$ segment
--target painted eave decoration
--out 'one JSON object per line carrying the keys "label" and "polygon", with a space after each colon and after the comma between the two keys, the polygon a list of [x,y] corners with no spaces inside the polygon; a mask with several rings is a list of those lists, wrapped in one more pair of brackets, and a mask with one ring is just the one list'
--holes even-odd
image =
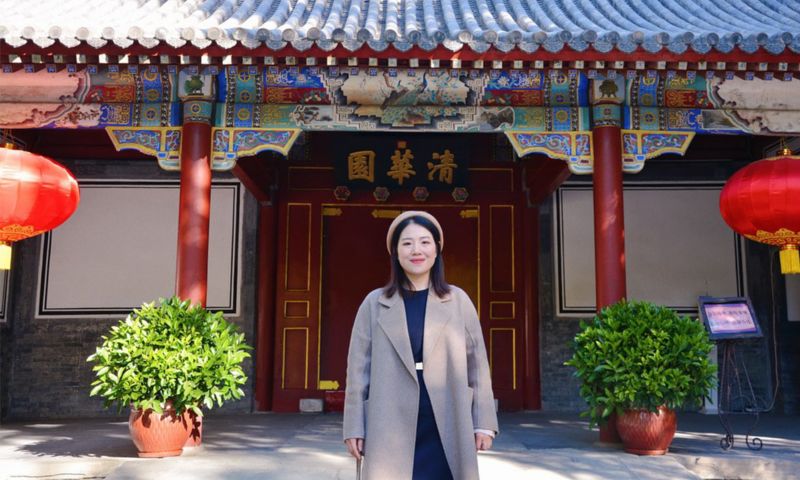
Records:
{"label": "painted eave decoration", "polygon": [[794,0],[697,0],[690,2],[675,0],[586,0],[570,2],[551,0],[419,0],[366,0],[357,2],[335,0],[41,0],[36,1],[0,0],[0,42],[17,49],[29,43],[45,49],[59,43],[68,48],[86,46],[96,49],[115,46],[126,49],[137,43],[148,49],[161,46],[233,49],[239,47],[279,51],[288,46],[301,53],[315,47],[328,52],[340,46],[351,53],[365,47],[377,53],[391,48],[401,53],[416,47],[428,52],[442,48],[454,52],[468,49],[481,54],[492,48],[500,52],[573,51],[670,53],[674,54],[742,51],[747,54],[762,51],[772,54],[800,53],[800,4]]}

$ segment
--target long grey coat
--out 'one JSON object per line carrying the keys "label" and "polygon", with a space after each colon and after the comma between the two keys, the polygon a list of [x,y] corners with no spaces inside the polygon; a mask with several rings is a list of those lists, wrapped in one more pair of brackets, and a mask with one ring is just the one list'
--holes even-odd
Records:
{"label": "long grey coat", "polygon": [[[348,358],[346,395],[344,413],[343,438],[365,438],[364,478],[369,480],[410,479],[412,474],[418,409],[419,387],[406,323],[404,302],[398,293],[388,299],[380,289],[370,292],[359,308],[353,328]],[[487,355],[476,310],[464,291],[453,286],[451,293],[440,299],[431,289],[427,303],[423,347],[423,374],[448,463],[456,480],[478,479],[477,455],[475,449],[474,428],[498,431]]]}

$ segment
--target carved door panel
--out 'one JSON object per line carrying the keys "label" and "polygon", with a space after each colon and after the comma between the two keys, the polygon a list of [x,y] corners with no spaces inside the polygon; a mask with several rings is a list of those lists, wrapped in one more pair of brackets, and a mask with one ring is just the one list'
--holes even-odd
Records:
{"label": "carved door panel", "polygon": [[289,201],[280,207],[275,308],[275,369],[273,375],[273,407],[275,411],[294,412],[299,410],[299,399],[317,397],[319,317],[319,206],[313,202],[297,202]]}

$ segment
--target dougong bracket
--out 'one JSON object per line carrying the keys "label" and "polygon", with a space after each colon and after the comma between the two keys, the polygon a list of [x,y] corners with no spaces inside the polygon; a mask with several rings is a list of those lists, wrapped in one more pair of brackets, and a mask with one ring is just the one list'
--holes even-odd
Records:
{"label": "dougong bracket", "polygon": [[641,171],[646,160],[654,158],[666,153],[675,153],[684,155],[696,133],[694,132],[646,131],[642,130],[622,130],[623,162],[623,172],[628,173],[637,173]]}
{"label": "dougong bracket", "polygon": [[[574,174],[593,174],[593,154],[591,146],[592,131],[562,132],[539,132],[507,131],[506,134],[519,157],[534,153],[544,154],[551,158],[567,161],[570,172]],[[645,161],[667,153],[685,154],[696,132],[645,131],[641,130],[622,130],[622,157],[624,173],[638,173],[643,169]]]}
{"label": "dougong bracket", "polygon": [[219,171],[229,170],[234,167],[238,158],[244,156],[251,156],[263,151],[274,151],[286,156],[301,132],[301,129],[273,129],[251,128],[212,128],[212,169]]}
{"label": "dougong bracket", "polygon": [[552,158],[566,161],[571,172],[575,174],[592,174],[592,156],[591,143],[592,133],[588,131],[566,132],[537,132],[505,131],[506,135],[511,143],[517,155],[521,157],[533,153],[539,153],[544,154]]}
{"label": "dougong bracket", "polygon": [[167,170],[180,170],[180,151],[182,127],[106,127],[106,131],[117,151],[126,150],[134,150],[156,157],[160,168]]}
{"label": "dougong bracket", "polygon": [[[299,129],[213,128],[211,137],[212,147],[211,169],[217,171],[227,171],[234,167],[239,157],[254,155],[263,151],[275,151],[286,156],[301,132]],[[180,171],[180,151],[182,127],[106,127],[106,131],[117,151],[126,150],[134,150],[156,157],[159,165],[163,170]]]}

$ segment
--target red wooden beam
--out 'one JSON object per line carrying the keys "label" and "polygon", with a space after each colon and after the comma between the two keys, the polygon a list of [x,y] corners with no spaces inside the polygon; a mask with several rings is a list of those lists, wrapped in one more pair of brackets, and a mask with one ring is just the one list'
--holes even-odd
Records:
{"label": "red wooden beam", "polygon": [[242,183],[245,187],[256,199],[260,203],[268,203],[270,200],[270,195],[267,186],[260,183],[254,178],[252,171],[252,163],[249,167],[241,162],[238,162],[231,171]]}
{"label": "red wooden beam", "polygon": [[557,189],[571,174],[566,163],[562,160],[552,159],[543,155],[532,155],[522,160],[525,162],[523,178],[524,182],[524,187],[527,192],[529,205],[538,205]]}

